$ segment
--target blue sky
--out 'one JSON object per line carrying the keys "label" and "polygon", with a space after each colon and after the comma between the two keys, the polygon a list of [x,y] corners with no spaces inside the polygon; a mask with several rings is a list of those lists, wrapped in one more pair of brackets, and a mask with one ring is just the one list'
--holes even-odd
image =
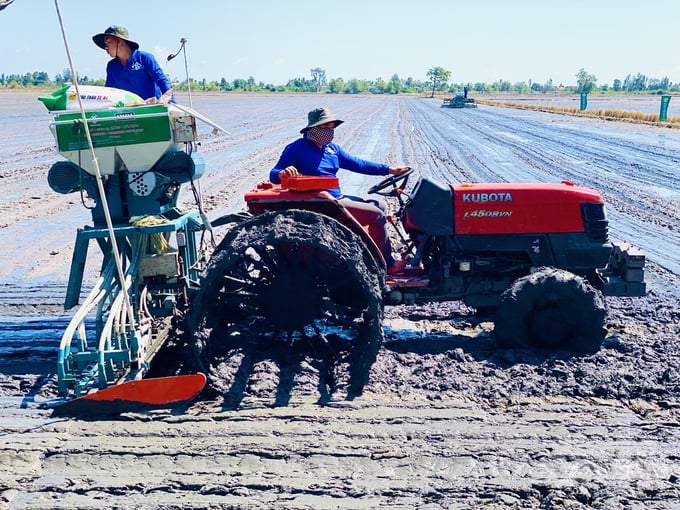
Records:
{"label": "blue sky", "polygon": [[[187,65],[192,78],[212,80],[243,78],[279,85],[294,77],[311,78],[311,68],[324,68],[327,78],[390,79],[393,74],[425,81],[428,69],[438,65],[452,72],[451,82],[493,82],[499,80],[545,83],[551,78],[554,84],[576,84],[575,74],[582,68],[597,77],[600,86],[639,72],[650,78],[668,77],[674,83],[680,82],[680,37],[676,34],[680,12],[679,0],[656,0],[652,2],[625,0],[413,0],[338,0],[332,1],[280,0],[118,0],[109,3],[98,0],[58,0],[73,60],[80,77],[103,78],[108,55],[93,44],[91,37],[112,24],[124,25],[143,50],[154,53],[170,76],[183,81],[186,77],[183,57],[166,63],[167,54],[177,51],[181,37],[187,38]],[[0,73],[15,74],[37,71],[47,72],[51,78],[69,67],[54,0],[17,0],[0,13]]]}

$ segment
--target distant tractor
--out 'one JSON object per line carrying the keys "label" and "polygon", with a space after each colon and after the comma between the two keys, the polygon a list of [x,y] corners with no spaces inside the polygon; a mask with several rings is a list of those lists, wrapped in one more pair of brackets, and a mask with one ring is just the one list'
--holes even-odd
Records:
{"label": "distant tractor", "polygon": [[459,92],[452,98],[447,98],[443,100],[441,107],[444,108],[477,108],[474,98],[467,98],[463,92]]}

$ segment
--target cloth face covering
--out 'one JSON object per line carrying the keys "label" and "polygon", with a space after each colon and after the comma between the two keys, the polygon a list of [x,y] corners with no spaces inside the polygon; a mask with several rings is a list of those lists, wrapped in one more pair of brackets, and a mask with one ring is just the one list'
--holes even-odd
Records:
{"label": "cloth face covering", "polygon": [[308,129],[306,133],[306,137],[320,146],[324,146],[328,144],[333,140],[334,136],[334,128],[325,128],[313,127]]}

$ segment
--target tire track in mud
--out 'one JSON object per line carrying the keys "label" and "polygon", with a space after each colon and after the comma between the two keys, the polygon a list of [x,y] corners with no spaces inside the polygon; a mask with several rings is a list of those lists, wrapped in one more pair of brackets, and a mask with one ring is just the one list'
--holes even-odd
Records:
{"label": "tire track in mud", "polygon": [[[370,394],[362,405],[339,401],[323,407],[303,398],[284,407],[264,407],[256,400],[237,412],[223,410],[219,405],[202,403],[179,415],[156,411],[145,416],[130,414],[120,421],[54,421],[38,430],[22,430],[31,423],[23,417],[10,431],[24,447],[15,458],[15,473],[4,482],[15,494],[11,508],[110,508],[133,507],[175,509],[183,508],[242,507],[302,509],[317,508],[410,508],[423,506],[479,508],[623,508],[643,504],[647,508],[664,508],[677,497],[675,454],[672,439],[678,432],[664,421],[664,411],[642,406],[638,410],[649,413],[646,419],[622,405],[585,399],[518,399],[492,410],[461,400],[430,401],[381,398],[373,402]],[[8,414],[21,416],[17,408]]]}
{"label": "tire track in mud", "polygon": [[469,158],[462,144],[450,138],[451,133],[447,132],[440,122],[433,122],[430,105],[409,104],[405,107],[409,113],[409,121],[412,126],[407,136],[407,145],[410,149],[411,163],[418,171],[430,175],[443,183],[452,182],[471,182],[476,180],[465,163]]}

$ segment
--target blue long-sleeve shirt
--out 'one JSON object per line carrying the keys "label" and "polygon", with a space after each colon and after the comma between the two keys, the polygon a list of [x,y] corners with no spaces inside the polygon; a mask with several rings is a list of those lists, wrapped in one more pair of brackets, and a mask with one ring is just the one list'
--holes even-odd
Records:
{"label": "blue long-sleeve shirt", "polygon": [[[344,151],[341,147],[334,143],[330,143],[320,148],[312,141],[303,137],[293,142],[284,148],[279,160],[270,172],[270,181],[276,184],[280,183],[279,173],[289,166],[294,166],[300,174],[316,176],[335,177],[340,168],[368,175],[389,175],[389,165],[372,162],[355,157]],[[342,196],[340,188],[327,190],[337,199]]]}
{"label": "blue long-sleeve shirt", "polygon": [[166,92],[172,88],[169,80],[153,55],[140,50],[135,50],[124,67],[118,58],[111,59],[107,65],[107,73],[106,86],[126,90],[134,93],[145,99],[153,97],[160,98],[162,94]]}

